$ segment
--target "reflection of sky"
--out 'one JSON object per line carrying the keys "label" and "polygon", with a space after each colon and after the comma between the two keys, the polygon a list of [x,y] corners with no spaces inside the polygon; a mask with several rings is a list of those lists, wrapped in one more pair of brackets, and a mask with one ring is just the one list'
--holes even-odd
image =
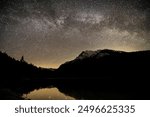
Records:
{"label": "reflection of sky", "polygon": [[75,98],[68,96],[62,93],[56,88],[45,88],[43,89],[35,90],[29,93],[30,94],[25,94],[22,96],[28,99],[35,100],[45,100],[43,99],[48,100],[74,100]]}

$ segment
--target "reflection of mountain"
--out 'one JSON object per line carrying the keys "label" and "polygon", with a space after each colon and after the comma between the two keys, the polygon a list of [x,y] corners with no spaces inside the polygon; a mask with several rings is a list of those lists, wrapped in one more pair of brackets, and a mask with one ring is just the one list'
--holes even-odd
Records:
{"label": "reflection of mountain", "polygon": [[150,51],[128,52],[117,51],[109,50],[99,50],[95,51],[83,51],[78,57],[71,61],[65,63],[60,66],[57,70],[38,68],[35,66],[24,61],[23,56],[20,62],[10,57],[6,54],[0,52],[0,94],[2,99],[15,99],[19,98],[19,95],[23,93],[29,92],[34,89],[42,87],[46,87],[52,85],[59,88],[61,91],[78,98],[89,99],[150,99],[147,92],[149,91],[148,81],[149,77],[150,55]]}

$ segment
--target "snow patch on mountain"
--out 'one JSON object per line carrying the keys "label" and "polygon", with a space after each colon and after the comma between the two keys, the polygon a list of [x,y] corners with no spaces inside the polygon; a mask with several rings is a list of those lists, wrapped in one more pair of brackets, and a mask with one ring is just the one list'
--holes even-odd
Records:
{"label": "snow patch on mountain", "polygon": [[87,51],[83,51],[76,59],[82,59],[91,57],[95,52],[94,51],[90,51],[86,50]]}
{"label": "snow patch on mountain", "polygon": [[118,52],[116,53],[120,52],[119,53],[122,51],[116,51],[110,50],[104,49],[106,50],[99,50],[95,51],[87,50],[82,52],[76,59],[79,60],[85,59],[91,57],[100,58],[105,56],[109,56],[110,54]]}

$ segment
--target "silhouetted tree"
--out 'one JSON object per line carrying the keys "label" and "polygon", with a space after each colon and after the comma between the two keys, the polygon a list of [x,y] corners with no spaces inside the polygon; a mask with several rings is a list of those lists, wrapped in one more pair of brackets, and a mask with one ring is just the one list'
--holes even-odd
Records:
{"label": "silhouetted tree", "polygon": [[22,56],[20,60],[20,62],[26,62],[24,60],[24,56]]}

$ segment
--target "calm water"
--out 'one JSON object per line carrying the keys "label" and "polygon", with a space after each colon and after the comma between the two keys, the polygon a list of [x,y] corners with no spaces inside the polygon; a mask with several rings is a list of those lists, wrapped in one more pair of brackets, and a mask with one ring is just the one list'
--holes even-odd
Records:
{"label": "calm water", "polygon": [[54,87],[52,88],[44,88],[36,90],[31,91],[30,93],[22,95],[24,96],[22,97],[26,99],[37,100],[74,100],[75,98],[68,96],[61,92],[60,92],[58,88]]}

